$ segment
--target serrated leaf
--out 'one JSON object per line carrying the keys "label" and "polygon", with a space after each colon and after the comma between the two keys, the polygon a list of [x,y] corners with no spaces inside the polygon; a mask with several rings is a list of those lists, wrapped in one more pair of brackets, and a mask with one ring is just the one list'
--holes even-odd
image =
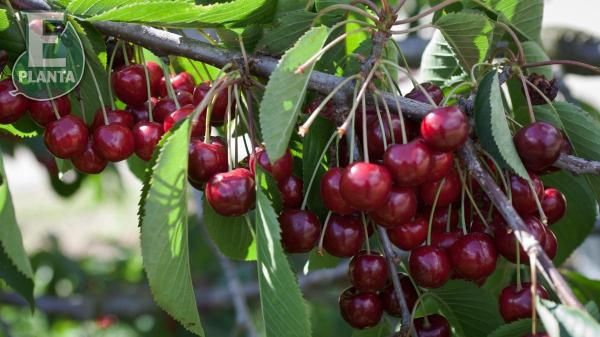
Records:
{"label": "serrated leaf", "polygon": [[[280,231],[277,216],[262,188],[257,183],[256,222],[257,250],[257,262],[262,316],[264,324],[266,337],[311,337],[311,328],[306,305],[299,288],[295,275],[292,271],[284,253],[280,241]],[[259,170],[257,174],[257,180],[261,180],[264,173]]]}
{"label": "serrated leaf", "polygon": [[503,167],[512,169],[515,173],[529,180],[529,176],[519,157],[513,142],[513,138],[508,125],[502,100],[502,95],[497,72],[491,71],[481,80],[475,100],[475,113],[476,131],[482,145]]}
{"label": "serrated leaf", "polygon": [[586,311],[590,314],[590,316],[597,321],[600,321],[600,309],[596,303],[592,301],[590,301],[584,306]]}
{"label": "serrated leaf", "polygon": [[472,0],[471,3],[475,3],[480,6],[483,6],[486,10],[491,11],[497,15],[499,20],[507,24],[520,35],[525,39],[539,42],[542,25],[542,21],[544,6],[543,0],[482,0],[476,1]]}
{"label": "serrated leaf", "polygon": [[304,99],[309,78],[314,67],[314,63],[307,67],[303,73],[295,74],[296,69],[321,49],[329,33],[329,29],[323,26],[314,27],[301,37],[294,46],[284,54],[268,81],[260,108],[260,125],[267,152],[272,160],[279,158],[284,154],[293,131],[296,126],[296,120]]}
{"label": "serrated leaf", "polygon": [[272,28],[265,31],[261,40],[258,45],[258,49],[273,55],[280,55],[290,48],[298,38],[304,34],[311,26],[313,21],[317,14],[303,9],[289,12],[286,13],[276,20]]}
{"label": "serrated leaf", "polygon": [[391,335],[392,329],[388,321],[384,320],[377,325],[375,327],[361,330],[354,330],[351,337],[387,337]]}
{"label": "serrated leaf", "polygon": [[189,263],[188,238],[187,179],[187,168],[190,120],[186,119],[171,132],[165,134],[159,143],[150,163],[152,168],[148,173],[142,192],[139,212],[140,218],[142,255],[145,269],[152,294],[158,305],[190,331],[200,336],[204,336],[196,304]]}
{"label": "serrated leaf", "polygon": [[305,266],[305,273],[310,272],[321,269],[325,269],[332,268],[338,265],[341,259],[337,257],[331,255],[324,251],[322,255],[318,254],[317,250],[315,249],[310,252],[308,260]]}
{"label": "serrated leaf", "polygon": [[424,51],[421,60],[421,76],[425,82],[431,82],[441,86],[450,78],[454,76],[459,76],[462,74],[466,74],[462,69],[458,63],[451,48],[440,31],[436,31]]}
{"label": "serrated leaf", "polygon": [[[321,158],[324,150],[335,129],[332,123],[322,118],[317,118],[311,126],[309,131],[303,139],[303,157],[302,164],[304,195],[308,195],[308,208],[323,218],[327,214],[327,210],[324,206],[320,196],[320,182],[323,175],[325,174],[327,166],[327,154]],[[313,183],[309,191],[308,189],[313,173],[315,176]]]}
{"label": "serrated leaf", "polygon": [[531,319],[521,319],[501,326],[488,335],[487,337],[513,337],[522,336],[526,335],[531,332],[532,323]]}
{"label": "serrated leaf", "polygon": [[[549,60],[548,56],[544,50],[537,42],[533,41],[527,41],[522,43],[525,59],[527,63],[531,63],[545,61]],[[553,78],[553,72],[551,66],[543,66],[539,67],[535,67],[527,69],[529,74],[535,73],[544,75],[548,79]]]}
{"label": "serrated leaf", "polygon": [[12,288],[24,297],[29,303],[32,309],[34,305],[33,292],[34,282],[32,269],[23,245],[21,233],[17,223],[4,168],[2,156],[0,153],[0,176],[3,182],[0,187],[0,277]]}
{"label": "serrated leaf", "polygon": [[232,217],[226,217],[215,212],[204,196],[202,206],[204,223],[211,238],[223,254],[230,258],[238,260],[256,260],[256,247],[252,234],[244,216]]}
{"label": "serrated leaf", "polygon": [[22,138],[30,138],[34,137],[38,135],[38,132],[34,130],[30,131],[23,131],[18,129],[18,128],[11,124],[1,124],[0,127],[0,133],[5,133]]}
{"label": "serrated leaf", "polygon": [[600,324],[596,321],[586,312],[582,310],[555,303],[544,299],[538,299],[536,309],[546,329],[546,331],[550,337],[595,337],[600,336]]}
{"label": "serrated leaf", "polygon": [[496,268],[493,274],[488,277],[486,281],[482,287],[490,292],[495,296],[499,296],[501,292],[506,286],[513,278],[515,271],[514,264],[510,263],[505,258],[499,257],[497,261]]}
{"label": "serrated leaf", "polygon": [[141,181],[144,181],[146,174],[146,170],[147,170],[149,166],[148,162],[145,161],[141,159],[136,155],[132,156],[126,160],[128,168],[133,174],[133,175]]}

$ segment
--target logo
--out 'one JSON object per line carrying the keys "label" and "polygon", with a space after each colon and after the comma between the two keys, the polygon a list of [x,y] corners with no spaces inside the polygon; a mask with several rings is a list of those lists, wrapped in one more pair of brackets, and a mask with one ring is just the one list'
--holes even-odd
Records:
{"label": "logo", "polygon": [[44,100],[53,99],[64,95],[76,88],[83,76],[85,65],[85,55],[82,43],[73,26],[70,22],[64,23],[64,13],[56,12],[41,12],[37,13],[24,13],[27,18],[28,25],[26,41],[28,50],[18,57],[13,68],[12,79],[18,93],[34,100]]}

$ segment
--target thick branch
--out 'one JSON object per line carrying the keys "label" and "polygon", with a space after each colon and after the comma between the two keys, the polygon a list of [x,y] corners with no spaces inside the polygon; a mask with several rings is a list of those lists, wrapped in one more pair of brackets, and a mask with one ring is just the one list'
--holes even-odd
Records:
{"label": "thick branch", "polygon": [[559,158],[554,164],[554,166],[577,175],[582,174],[589,174],[600,175],[600,162],[596,161],[592,161],[574,156],[562,154]]}

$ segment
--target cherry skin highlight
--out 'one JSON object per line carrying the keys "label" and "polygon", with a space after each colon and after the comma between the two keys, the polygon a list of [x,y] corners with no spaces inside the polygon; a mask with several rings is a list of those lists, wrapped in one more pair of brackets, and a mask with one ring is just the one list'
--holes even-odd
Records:
{"label": "cherry skin highlight", "polygon": [[304,197],[303,192],[303,181],[300,179],[292,175],[287,178],[282,180],[278,182],[278,188],[281,194],[283,206],[286,208],[300,208]]}
{"label": "cherry skin highlight", "polygon": [[565,215],[567,207],[567,202],[565,196],[558,190],[554,188],[546,188],[544,192],[543,198],[541,199],[541,203],[543,211],[547,218],[549,224],[553,224],[557,222]]}
{"label": "cherry skin highlight", "polygon": [[433,110],[425,116],[421,123],[421,134],[426,143],[435,151],[446,152],[450,152],[456,150],[466,142],[469,134],[469,127],[467,118],[463,112],[456,106],[450,106],[437,108]]}

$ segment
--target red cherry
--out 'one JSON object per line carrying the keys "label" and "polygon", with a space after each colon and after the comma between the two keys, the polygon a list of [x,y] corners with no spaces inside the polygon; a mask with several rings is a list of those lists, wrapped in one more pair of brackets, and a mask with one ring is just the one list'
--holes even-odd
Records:
{"label": "red cherry", "polygon": [[456,231],[450,232],[433,232],[431,239],[431,245],[437,247],[446,251],[449,251],[454,244],[462,237],[462,232]]}
{"label": "red cherry", "polygon": [[217,174],[212,177],[206,184],[205,193],[207,200],[216,212],[225,216],[240,216],[245,214],[254,207],[256,195],[255,194],[255,184],[253,175],[248,169],[239,168],[231,171]]}
{"label": "red cherry", "polygon": [[[511,262],[516,263],[516,244],[517,240],[514,234],[514,231],[504,223],[499,223],[494,226],[494,234],[497,251],[504,257]],[[540,220],[533,216],[528,216],[523,219],[528,231],[543,247],[545,245],[546,235],[546,229],[544,224],[542,224]],[[520,246],[520,259],[521,263],[528,263],[529,258],[526,252]]]}
{"label": "red cherry", "polygon": [[29,108],[31,101],[22,95],[16,95],[14,96],[10,93],[16,91],[11,78],[6,78],[0,82],[0,124],[9,124],[15,122],[25,114]]}
{"label": "red cherry", "polygon": [[340,183],[340,193],[346,202],[354,208],[365,211],[370,211],[377,208],[386,202],[391,190],[391,178],[390,174],[386,168],[380,165],[366,162],[354,162],[344,169]]}
{"label": "red cherry", "polygon": [[67,115],[59,119],[48,123],[44,135],[44,139],[46,146],[50,152],[56,156],[56,157],[66,159],[82,153],[85,151],[88,140],[88,130],[84,122],[78,117],[71,115]]}
{"label": "red cherry", "polygon": [[[390,315],[397,317],[401,317],[402,311],[397,299],[393,285],[390,281],[386,287],[383,292],[380,293],[380,297],[385,311]],[[410,278],[403,274],[398,273],[401,289],[405,299],[408,309],[412,310],[414,307],[418,298],[418,295],[414,286]]]}
{"label": "red cherry", "polygon": [[276,160],[272,164],[266,151],[266,150],[262,149],[255,153],[250,156],[249,161],[249,166],[251,171],[255,173],[255,166],[257,162],[263,169],[271,174],[275,180],[279,181],[283,179],[287,178],[292,175],[293,167],[293,158],[288,148],[285,153],[282,157]]}
{"label": "red cherry", "polygon": [[375,326],[379,323],[383,314],[383,309],[382,304],[377,294],[369,292],[363,293],[358,292],[353,286],[343,291],[339,298],[339,306],[341,314],[345,321],[355,329],[363,329]]}
{"label": "red cherry", "polygon": [[[431,98],[436,105],[439,105],[443,101],[444,95],[440,87],[434,84],[429,82],[425,82],[420,84],[420,85],[427,93]],[[405,97],[421,102],[429,104],[430,102],[427,97],[419,87],[415,87],[413,90],[406,94]]]}
{"label": "red cherry", "polygon": [[326,226],[323,244],[324,249],[330,254],[337,257],[350,257],[356,255],[360,250],[364,242],[365,238],[363,225],[357,217],[350,215],[343,216],[332,214]]}
{"label": "red cherry", "polygon": [[428,224],[424,218],[419,217],[411,221],[406,222],[398,226],[386,229],[391,242],[398,247],[406,251],[409,251],[414,249],[421,245],[427,238]]}
{"label": "red cherry", "polygon": [[379,207],[370,213],[369,214],[374,221],[383,227],[389,228],[400,225],[412,219],[416,215],[417,209],[417,199],[415,191],[411,188],[396,187],[394,186],[391,191],[387,200]]}
{"label": "red cherry", "polygon": [[426,181],[429,177],[432,165],[432,153],[428,146],[424,143],[422,139],[417,139],[405,144],[395,144],[388,148],[384,156],[384,165],[388,168],[394,179],[395,183],[401,186],[416,186]]}
{"label": "red cherry", "polygon": [[[164,122],[165,118],[175,111],[177,107],[174,100],[168,97],[166,97],[159,100],[158,101],[153,111],[153,116],[155,120],[160,123]],[[181,107],[192,105],[192,97],[190,93],[183,91],[179,91],[176,95],[178,101]]]}
{"label": "red cherry", "polygon": [[443,286],[449,279],[451,275],[451,264],[446,252],[439,248],[431,246],[424,246],[414,249],[411,253],[409,259],[409,267],[410,273],[417,284],[423,287],[430,288],[437,288]]}
{"label": "red cherry", "polygon": [[[501,315],[507,323],[518,320],[519,319],[530,318],[532,314],[532,304],[531,283],[523,283],[521,288],[516,285],[512,285],[505,288],[502,291],[499,298],[499,306]],[[537,296],[544,299],[549,299],[548,294],[542,285],[538,284],[536,290]]]}
{"label": "red cherry", "polygon": [[563,145],[563,138],[561,132],[551,124],[544,122],[535,122],[519,130],[514,137],[514,142],[518,153],[523,163],[527,169],[536,172],[541,171],[550,166],[558,159]]}
{"label": "red cherry", "polygon": [[[131,113],[123,110],[105,108],[108,119],[108,125],[119,124],[124,126],[127,128],[132,128],[134,124],[134,118]],[[104,115],[102,109],[99,109],[96,113],[91,126],[91,130],[95,130],[101,126],[105,126]]]}
{"label": "red cherry", "polygon": [[[163,129],[165,133],[169,131],[175,124],[181,121],[191,115],[194,111],[194,107],[191,105],[186,105],[175,111],[165,118],[163,125]],[[204,137],[205,132],[206,128],[205,120],[205,116],[202,112],[198,118],[192,121],[192,128],[191,137]]]}
{"label": "red cherry", "polygon": [[425,116],[421,123],[421,135],[429,146],[435,151],[446,152],[454,151],[464,144],[468,137],[469,133],[469,127],[467,118],[463,112],[456,106],[450,106],[448,107],[441,107],[435,109]]}
{"label": "red cherry", "polygon": [[97,174],[103,171],[107,165],[107,161],[98,155],[98,154],[93,148],[93,140],[90,138],[88,141],[84,152],[80,154],[76,155],[71,158],[71,161],[76,169],[81,172],[89,174]]}
{"label": "red cherry", "polygon": [[[369,154],[372,159],[381,159],[386,149],[385,145],[389,146],[392,145],[392,139],[390,129],[390,123],[387,115],[382,115],[381,124],[379,118],[373,118],[367,126],[367,142]],[[394,139],[396,143],[402,143],[402,131],[400,118],[395,115],[390,116],[391,122],[391,129],[394,135]],[[384,141],[384,134],[385,136],[385,144]]]}
{"label": "red cherry", "polygon": [[362,292],[383,290],[386,285],[388,278],[388,269],[385,258],[380,253],[373,251],[369,254],[365,251],[362,251],[352,258],[349,265],[349,277],[352,284],[356,289]]}
{"label": "red cherry", "polygon": [[[336,108],[333,102],[333,100],[329,100],[325,105],[323,109],[320,111],[319,116],[320,116],[331,121],[334,121],[336,117]],[[318,106],[322,103],[323,99],[322,97],[318,97],[309,102],[306,106],[304,112],[305,114],[310,115],[316,110]]]}
{"label": "red cherry", "polygon": [[279,217],[279,221],[281,230],[281,240],[284,250],[289,253],[308,253],[317,243],[319,238],[321,227],[320,221],[316,215],[310,211],[304,210],[287,209],[283,211]]}
{"label": "red cherry", "polygon": [[188,171],[189,179],[193,181],[201,184],[207,181],[216,174],[228,171],[227,152],[227,148],[223,141],[214,141],[211,143],[206,143],[199,139],[194,138],[190,141],[188,155]]}
{"label": "red cherry", "polygon": [[450,247],[449,254],[452,264],[456,272],[462,277],[469,280],[476,280],[487,277],[493,273],[496,268],[497,254],[494,242],[489,235],[482,233],[470,233],[457,240],[457,242]]}
{"label": "red cherry", "polygon": [[[224,88],[219,91],[215,93],[216,97],[212,103],[211,121],[211,125],[217,126],[222,125],[226,118],[228,101],[228,88]],[[205,82],[196,87],[194,91],[193,104],[196,106],[200,104],[210,89],[210,85]],[[235,104],[233,100],[232,101],[231,113],[233,117],[235,110]]]}
{"label": "red cherry", "polygon": [[151,93],[153,97],[159,96],[160,92],[160,87],[161,81],[163,77],[163,71],[161,66],[156,63],[152,61],[147,61],[146,64],[149,73]]}
{"label": "red cherry", "polygon": [[282,180],[278,182],[278,188],[281,194],[283,206],[286,208],[300,208],[303,200],[303,181],[300,179],[292,175],[287,178]]}
{"label": "red cherry", "polygon": [[146,87],[145,72],[143,66],[138,64],[131,64],[112,73],[112,84],[115,93],[120,100],[129,105],[142,105],[148,98]]}
{"label": "red cherry", "polygon": [[332,167],[323,176],[321,180],[320,187],[321,197],[326,208],[335,213],[343,215],[351,214],[355,210],[342,198],[340,191],[340,183],[343,173],[343,169],[338,167]]}
{"label": "red cherry", "polygon": [[[434,211],[432,226],[432,231],[445,232],[449,227],[449,230],[453,230],[457,228],[459,219],[459,210],[455,209],[450,206],[446,206],[442,207],[437,207]],[[424,218],[429,219],[432,209],[429,207],[422,213]]]}
{"label": "red cherry", "polygon": [[460,179],[455,171],[453,170],[441,180],[433,182],[424,183],[420,188],[420,198],[425,204],[430,205],[434,204],[438,188],[441,188],[436,205],[438,207],[444,207],[458,200],[462,187]]}
{"label": "red cherry", "polygon": [[543,248],[546,254],[551,260],[555,258],[557,253],[558,244],[556,236],[552,230],[548,228],[546,228],[546,233]]}
{"label": "red cherry", "polygon": [[131,130],[120,124],[112,124],[98,127],[93,134],[93,142],[94,150],[103,158],[112,162],[117,162],[128,158],[134,153],[135,147],[135,142]]}
{"label": "red cherry", "polygon": [[[520,215],[527,215],[537,211],[537,205],[535,200],[535,196],[526,180],[513,174],[510,178],[510,182],[512,199],[512,203],[514,207]],[[543,184],[539,178],[535,174],[530,174],[531,181],[538,198],[541,201],[543,197],[544,189]]]}
{"label": "red cherry", "polygon": [[61,117],[67,115],[71,113],[71,104],[68,96],[65,95],[60,97],[53,100],[38,101],[32,100],[30,102],[29,109],[32,119],[42,126],[45,126],[52,121],[56,120],[53,104]]}
{"label": "red cherry", "polygon": [[160,140],[164,132],[161,124],[154,122],[144,121],[136,124],[132,129],[132,133],[134,138],[135,152],[141,160],[149,161],[152,157],[152,155],[156,146]]}
{"label": "red cherry", "polygon": [[452,167],[454,158],[453,154],[450,152],[434,152],[432,155],[432,163],[431,168],[429,174],[428,181],[436,181],[441,179],[449,173]]}
{"label": "red cherry", "polygon": [[[170,78],[174,91],[186,91],[190,93],[194,91],[195,82],[193,76],[186,72],[182,72],[176,75],[172,75]],[[160,79],[159,90],[159,94],[162,98],[168,96],[168,91],[166,85],[166,81],[163,75]]]}
{"label": "red cherry", "polygon": [[438,314],[428,315],[426,321],[425,318],[418,318],[414,320],[414,327],[417,336],[422,337],[450,337],[450,326],[446,318]]}
{"label": "red cherry", "polygon": [[143,121],[149,121],[149,115],[148,108],[150,104],[153,109],[153,116],[154,114],[154,110],[159,100],[157,98],[151,97],[150,101],[146,101],[143,105],[137,106],[127,106],[126,111],[131,114],[134,120],[134,124]]}
{"label": "red cherry", "polygon": [[554,188],[546,188],[544,192],[543,198],[541,199],[541,203],[543,211],[547,218],[549,224],[553,224],[559,221],[563,217],[566,212],[567,204],[565,196],[558,190]]}

